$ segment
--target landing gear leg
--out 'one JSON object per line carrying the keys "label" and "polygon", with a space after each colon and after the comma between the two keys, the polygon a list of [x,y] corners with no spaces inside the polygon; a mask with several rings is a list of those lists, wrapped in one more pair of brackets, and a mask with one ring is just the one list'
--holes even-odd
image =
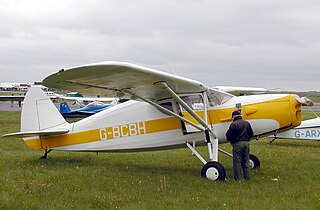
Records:
{"label": "landing gear leg", "polygon": [[216,138],[211,139],[210,136],[209,130],[207,128],[205,131],[205,136],[207,144],[210,161],[204,165],[201,171],[201,176],[204,177],[208,178],[210,180],[217,180],[224,181],[226,177],[226,173],[225,169],[222,164],[221,165],[218,161],[218,139]]}
{"label": "landing gear leg", "polygon": [[204,158],[200,155],[190,143],[186,143],[189,148],[199,159],[204,165],[201,171],[201,176],[206,178],[210,180],[217,180],[224,181],[226,177],[226,173],[225,169],[222,164],[221,165],[218,161],[218,139],[213,139],[213,142],[211,142],[209,134],[208,130],[205,134],[208,150],[210,162],[206,162]]}
{"label": "landing gear leg", "polygon": [[273,143],[273,140],[274,142],[277,138],[276,135],[277,137],[278,130],[276,130],[274,134],[274,138],[269,142],[269,144]]}
{"label": "landing gear leg", "polygon": [[48,153],[49,153],[53,150],[51,149],[45,149],[45,151],[44,155],[39,158],[41,160],[46,160],[47,158]]}
{"label": "landing gear leg", "polygon": [[[196,143],[197,142],[193,141],[192,147],[195,148],[196,144]],[[194,156],[196,154],[193,152],[192,151],[191,156]]]}

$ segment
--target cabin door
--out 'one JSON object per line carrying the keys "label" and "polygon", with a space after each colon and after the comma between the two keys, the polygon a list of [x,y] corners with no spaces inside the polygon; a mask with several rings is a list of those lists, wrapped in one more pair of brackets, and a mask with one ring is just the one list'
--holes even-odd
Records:
{"label": "cabin door", "polygon": [[[186,95],[180,96],[183,101],[201,118],[204,120],[204,104],[203,95],[199,94],[193,94],[191,95]],[[194,127],[188,123],[181,121],[182,126],[182,130],[184,134],[187,134],[197,132],[201,132],[200,130]],[[199,126],[202,127],[197,120],[195,120],[182,106],[178,106],[181,111],[182,116],[187,119]]]}

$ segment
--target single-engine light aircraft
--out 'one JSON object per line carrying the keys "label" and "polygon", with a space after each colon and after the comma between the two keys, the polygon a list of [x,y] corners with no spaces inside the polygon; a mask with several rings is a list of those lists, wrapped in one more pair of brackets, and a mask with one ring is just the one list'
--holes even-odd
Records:
{"label": "single-engine light aircraft", "polygon": [[90,116],[99,112],[111,106],[111,105],[115,105],[113,103],[107,104],[105,104],[101,102],[92,102],[82,108],[71,110],[67,102],[64,102],[60,103],[60,112],[64,118],[82,118]]}
{"label": "single-engine light aircraft", "polygon": [[[48,153],[53,150],[85,151],[89,152],[140,151],[170,149],[188,147],[204,165],[200,175],[211,180],[225,180],[226,174],[225,169],[222,164],[218,162],[218,151],[230,156],[231,154],[218,148],[218,143],[228,143],[225,134],[232,120],[231,114],[234,109],[241,109],[243,117],[251,123],[255,137],[298,126],[301,122],[301,106],[303,102],[299,96],[290,94],[274,94],[243,96],[237,97],[222,91],[211,89],[200,82],[183,77],[124,62],[102,62],[61,70],[45,78],[42,83],[48,87],[72,91],[76,91],[86,94],[113,97],[130,100],[73,123],[67,123],[46,95],[39,89],[34,88],[27,93],[21,116],[21,132],[6,135],[22,135],[25,142],[30,148],[46,150],[42,158],[47,158]],[[209,161],[206,161],[196,149],[196,145],[206,145],[208,149]],[[257,167],[260,163],[256,156],[250,155],[250,162],[252,167]]]}
{"label": "single-engine light aircraft", "polygon": [[96,102],[101,102],[107,104],[109,104],[117,102],[117,99],[113,98],[97,97],[84,97],[81,93],[75,92],[69,92],[71,93],[67,93],[67,96],[61,95],[60,94],[59,99],[63,100],[74,101],[75,101],[75,103],[80,105],[80,108],[82,108],[89,104],[89,103]]}

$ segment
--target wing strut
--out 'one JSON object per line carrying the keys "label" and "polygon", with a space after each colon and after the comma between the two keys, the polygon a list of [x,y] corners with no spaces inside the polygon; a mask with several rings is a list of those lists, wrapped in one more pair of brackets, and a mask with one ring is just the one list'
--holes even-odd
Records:
{"label": "wing strut", "polygon": [[[218,140],[215,134],[205,121],[198,116],[176,93],[164,82],[159,82],[154,85],[159,85],[166,89],[170,93],[177,103],[179,103],[190,115],[194,117],[194,119],[200,123],[203,127],[199,126],[192,122],[173,112],[148,99],[140,96],[134,93],[127,89],[121,91],[127,93],[133,96],[134,97],[138,98],[154,106],[168,114],[174,116],[183,121],[189,123],[189,124],[203,132],[204,132],[205,137],[205,141],[207,144],[209,157],[210,161],[217,162],[218,160]],[[195,149],[189,144],[187,142],[187,145],[198,158],[206,165],[206,161],[197,154]],[[207,121],[207,116],[205,116],[205,120]],[[205,106],[205,110],[206,112],[206,108]]]}
{"label": "wing strut", "polygon": [[[218,140],[215,134],[211,128],[210,128],[206,122],[207,120],[207,102],[204,96],[204,120],[199,117],[175,92],[164,82],[159,82],[154,85],[159,85],[166,89],[172,95],[173,99],[185,109],[195,120],[199,122],[201,126],[198,125],[171,111],[148,99],[138,95],[128,89],[121,90],[121,92],[128,93],[134,98],[138,98],[152,105],[166,113],[172,116],[174,116],[183,121],[198,129],[204,133],[205,141],[207,145],[210,162],[205,161],[205,160],[196,150],[193,146],[191,146],[189,142],[186,142],[187,147],[193,152],[204,165],[201,171],[202,176],[212,180],[225,180],[225,170],[223,166],[218,162],[218,150],[219,152],[218,144]],[[205,95],[204,91],[202,95]]]}
{"label": "wing strut", "polygon": [[[179,96],[164,82],[159,82],[155,84],[160,85],[166,89],[168,90],[168,91],[177,102],[195,119],[204,127],[205,141],[207,144],[209,157],[210,161],[218,161],[218,140],[215,134],[205,121],[198,116]],[[206,103],[204,103],[205,109],[204,111],[206,112],[206,107]],[[207,121],[206,113],[205,114],[205,120]]]}
{"label": "wing strut", "polygon": [[169,92],[172,96],[187,112],[202,125],[205,129],[209,131],[214,138],[216,138],[216,136],[213,131],[209,128],[208,124],[195,113],[180,97],[168,86],[166,82],[159,82],[155,84],[157,84],[161,85],[163,87],[169,91]]}
{"label": "wing strut", "polygon": [[205,131],[205,129],[188,120],[177,114],[167,109],[152,101],[146,98],[140,96],[134,93],[129,90],[123,90],[121,91],[127,93],[144,101],[156,107],[164,112],[169,115],[174,116],[185,122],[198,129],[201,131]]}

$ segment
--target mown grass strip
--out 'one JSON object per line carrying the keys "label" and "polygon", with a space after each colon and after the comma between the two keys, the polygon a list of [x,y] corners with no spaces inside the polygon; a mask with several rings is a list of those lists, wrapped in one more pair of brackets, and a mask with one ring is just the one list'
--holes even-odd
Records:
{"label": "mown grass strip", "polygon": [[[220,155],[219,160],[225,166],[227,173],[227,182],[213,182],[200,177],[201,163],[196,157],[190,156],[191,152],[187,149],[136,153],[79,153],[55,151],[49,154],[49,159],[45,161],[37,160],[44,152],[30,149],[18,138],[8,138],[0,140],[0,209],[147,209],[320,209],[320,203],[319,187],[320,183],[319,174],[320,162],[319,158],[320,150],[320,141],[277,140],[269,145],[269,138],[263,138],[258,141],[251,141],[251,152],[259,157],[262,165],[259,170],[252,171],[252,180],[248,182],[236,182],[232,180],[232,161],[228,156]],[[1,119],[0,134],[19,131],[20,112],[0,112]],[[207,153],[206,147],[197,147],[202,155]],[[230,144],[219,145],[227,151],[231,151]],[[313,114],[307,113],[303,117],[310,118]]]}

